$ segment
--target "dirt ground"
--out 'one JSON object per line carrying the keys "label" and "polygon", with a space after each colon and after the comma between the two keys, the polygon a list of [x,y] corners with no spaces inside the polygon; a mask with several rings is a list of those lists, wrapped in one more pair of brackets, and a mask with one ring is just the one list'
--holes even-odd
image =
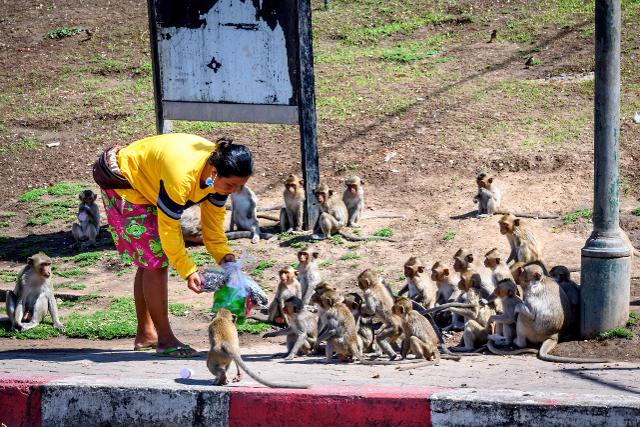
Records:
{"label": "dirt ground", "polygon": [[[314,2],[314,29],[316,36],[316,79],[319,115],[318,132],[321,179],[339,190],[345,177],[356,174],[365,180],[367,212],[391,211],[405,214],[405,219],[371,219],[362,221],[364,235],[389,226],[399,242],[340,243],[329,241],[314,244],[321,255],[323,277],[346,290],[353,290],[358,272],[373,267],[397,290],[402,284],[402,264],[411,255],[420,256],[429,265],[438,260],[449,262],[458,247],[467,247],[479,256],[495,246],[506,255],[509,243],[499,232],[496,218],[475,219],[474,178],[479,171],[490,171],[503,191],[505,207],[515,211],[563,215],[592,206],[593,161],[592,96],[593,49],[592,20],[570,13],[565,24],[554,21],[534,29],[531,24],[545,9],[522,0],[499,6],[489,1],[450,1],[445,13],[473,17],[422,26],[410,34],[398,33],[378,42],[384,49],[446,33],[448,42],[439,46],[441,62],[427,58],[408,64],[387,64],[365,55],[345,64],[333,56],[361,47],[346,45],[336,28],[349,17],[350,2],[336,1],[330,14],[319,9],[320,2]],[[0,234],[0,270],[17,273],[29,253],[45,249],[62,271],[74,268],[70,222],[58,218],[45,225],[27,225],[36,205],[18,200],[23,192],[65,181],[91,183],[90,166],[103,146],[131,141],[154,132],[146,8],[140,2],[90,3],[78,0],[46,3],[20,0],[0,5],[0,72]],[[640,248],[640,219],[629,212],[638,207],[639,184],[640,126],[632,122],[634,108],[640,110],[640,83],[637,18],[639,9],[625,9],[623,35],[623,85],[620,147],[622,224]],[[241,124],[199,128],[179,126],[212,139],[224,135],[251,146],[258,170],[249,183],[264,207],[280,203],[282,179],[290,173],[300,173],[297,153],[299,136],[296,127]],[[109,234],[102,232],[97,249],[105,255],[79,278],[53,277],[59,294],[95,294],[105,297],[81,305],[83,311],[95,310],[111,296],[132,296],[133,271],[115,258]],[[545,248],[545,259],[551,265],[580,266],[580,250],[593,229],[590,221],[584,218],[566,225],[561,219],[529,221]],[[178,277],[170,277],[170,301],[188,304],[192,309],[188,317],[172,317],[172,323],[181,340],[204,348],[211,295],[194,295]],[[277,269],[295,262],[295,251],[286,240],[251,244],[247,241],[234,241],[233,250],[249,255],[248,271],[259,261],[277,261],[257,281],[275,290]],[[640,361],[637,327],[636,338],[562,343],[556,354],[606,356],[618,360]],[[44,341],[22,341],[0,338],[0,349],[27,345],[35,348],[86,347],[87,341],[60,337]],[[91,39],[84,34],[60,40],[47,39],[47,31],[64,26],[90,29]],[[637,256],[632,265],[631,310],[640,311],[640,266]],[[90,346],[128,347],[131,340],[96,342]],[[70,291],[60,286],[74,282],[86,285],[83,291]],[[486,43],[492,28],[499,28],[499,43]],[[541,64],[526,68],[525,57],[533,53]],[[425,6],[419,2],[408,2],[403,13]],[[522,24],[522,34],[533,34],[532,43],[511,28]],[[244,346],[262,338],[244,334]],[[12,280],[0,281],[0,290],[13,288]],[[78,306],[62,309],[63,316],[78,310]],[[400,8],[399,2],[389,2],[389,8]],[[338,99],[339,108],[328,101]]]}

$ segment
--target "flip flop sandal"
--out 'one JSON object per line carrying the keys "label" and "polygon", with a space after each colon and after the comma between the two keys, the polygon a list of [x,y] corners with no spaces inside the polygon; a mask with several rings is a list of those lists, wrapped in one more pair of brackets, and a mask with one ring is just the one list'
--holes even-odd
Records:
{"label": "flip flop sandal", "polygon": [[[198,357],[198,353],[193,348],[188,345],[184,345],[182,346],[170,347],[166,349],[154,352],[154,356],[161,357],[188,358]],[[179,352],[185,352],[188,351],[195,351],[191,354],[179,354]]]}
{"label": "flip flop sandal", "polygon": [[134,351],[146,351],[154,349],[158,348],[157,347],[157,343],[151,343],[153,344],[149,344],[142,346],[138,347],[134,347]]}

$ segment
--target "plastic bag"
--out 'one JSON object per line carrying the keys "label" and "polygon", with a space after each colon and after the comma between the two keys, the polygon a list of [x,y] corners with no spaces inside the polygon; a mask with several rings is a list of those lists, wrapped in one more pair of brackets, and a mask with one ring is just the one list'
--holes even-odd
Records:
{"label": "plastic bag", "polygon": [[226,277],[226,283],[215,292],[212,310],[215,314],[219,308],[226,308],[237,317],[237,324],[243,324],[252,306],[252,302],[258,305],[266,305],[268,301],[265,293],[255,281],[247,275],[242,272],[243,257],[238,261],[225,263],[221,266]]}

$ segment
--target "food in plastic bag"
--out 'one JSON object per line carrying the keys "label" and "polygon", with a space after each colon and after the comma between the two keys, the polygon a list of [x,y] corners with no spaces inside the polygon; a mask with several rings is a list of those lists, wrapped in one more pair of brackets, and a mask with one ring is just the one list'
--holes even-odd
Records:
{"label": "food in plastic bag", "polygon": [[202,290],[205,292],[213,292],[217,291],[225,285],[228,280],[228,275],[225,271],[218,268],[212,268],[214,269],[209,269],[201,273],[202,279]]}
{"label": "food in plastic bag", "polygon": [[[219,308],[226,308],[237,317],[237,324],[243,324],[252,306],[252,301],[260,305],[266,305],[268,301],[265,293],[255,281],[247,275],[242,272],[242,260],[234,262],[223,263],[222,268],[226,278],[226,283],[215,292],[212,310],[215,314]],[[213,280],[220,280],[213,276],[208,276]]]}

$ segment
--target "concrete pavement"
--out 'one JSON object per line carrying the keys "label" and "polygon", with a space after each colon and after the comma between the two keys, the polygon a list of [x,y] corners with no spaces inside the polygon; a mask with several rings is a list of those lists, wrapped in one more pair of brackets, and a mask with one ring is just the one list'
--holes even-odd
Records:
{"label": "concrete pavement", "polygon": [[[205,365],[206,348],[197,359],[166,359],[153,356],[152,352],[134,352],[123,349],[38,350],[20,349],[0,352],[0,409],[0,421],[8,425],[68,425],[75,422],[85,425],[374,425],[555,425],[639,425],[640,421],[640,367],[636,364],[571,365],[547,363],[528,356],[479,356],[466,358],[459,362],[443,360],[440,366],[398,372],[393,366],[365,366],[354,363],[323,364],[320,357],[299,358],[291,362],[271,359],[270,355],[283,347],[266,343],[253,346],[244,358],[255,371],[272,381],[310,384],[309,390],[275,390],[262,387],[245,375],[241,381],[226,387],[210,386],[211,376]],[[195,370],[192,378],[181,380],[178,373],[183,366]]]}

